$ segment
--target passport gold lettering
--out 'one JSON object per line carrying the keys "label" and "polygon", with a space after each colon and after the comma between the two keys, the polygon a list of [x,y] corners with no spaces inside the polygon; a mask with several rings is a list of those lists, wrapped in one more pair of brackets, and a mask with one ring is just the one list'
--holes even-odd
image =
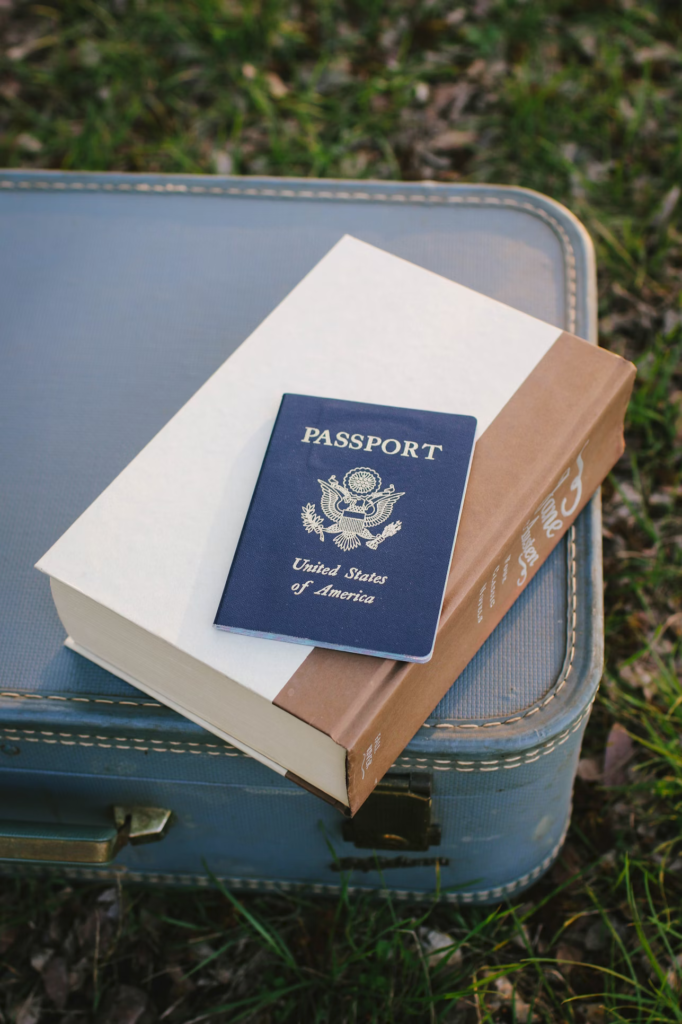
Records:
{"label": "passport gold lettering", "polygon": [[[378,436],[355,433],[349,436],[349,431],[339,431],[332,442],[330,429],[322,430],[318,428],[307,426],[304,431],[304,435],[301,439],[302,443],[321,444],[343,448],[348,447],[354,450],[364,449],[369,452],[378,447],[387,455],[400,455],[406,457],[419,458],[419,443],[408,440],[400,441],[394,438],[383,439]],[[443,445],[426,443],[421,445],[421,449],[426,449],[427,453],[423,457],[428,461],[435,461],[435,450],[443,452]]]}
{"label": "passport gold lettering", "polygon": [[[399,452],[402,446],[401,442],[395,439],[390,438],[383,441],[381,446],[384,453],[389,455],[393,455]],[[388,451],[388,445],[395,446],[392,451]]]}
{"label": "passport gold lettering", "polygon": [[383,585],[387,581],[387,576],[378,575],[373,572],[369,574],[363,572],[358,568],[353,567],[345,574],[345,578],[352,579],[363,582],[372,582]]}
{"label": "passport gold lettering", "polygon": [[305,558],[297,557],[293,565],[293,570],[302,571],[310,573],[318,573],[326,575],[336,576],[341,568],[340,563],[333,568],[326,566],[321,562],[317,563],[312,563]]}
{"label": "passport gold lettering", "polygon": [[314,581],[312,580],[308,580],[304,583],[296,583],[291,586],[291,590],[297,595],[302,594],[308,586],[312,585]]}
{"label": "passport gold lettering", "polygon": [[327,584],[326,586],[314,592],[315,595],[336,598],[342,600],[351,600],[362,603],[374,603],[374,595],[365,594],[362,590],[358,592],[349,592],[338,589],[333,589],[331,584]]}

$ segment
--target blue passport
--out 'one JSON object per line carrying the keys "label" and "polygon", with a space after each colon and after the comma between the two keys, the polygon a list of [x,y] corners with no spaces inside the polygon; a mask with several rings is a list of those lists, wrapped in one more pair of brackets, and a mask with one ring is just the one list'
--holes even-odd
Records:
{"label": "blue passport", "polygon": [[216,627],[232,632],[407,661],[424,662],[431,658],[473,452],[476,422],[472,416],[422,411],[291,394],[285,394],[279,410],[215,620]]}

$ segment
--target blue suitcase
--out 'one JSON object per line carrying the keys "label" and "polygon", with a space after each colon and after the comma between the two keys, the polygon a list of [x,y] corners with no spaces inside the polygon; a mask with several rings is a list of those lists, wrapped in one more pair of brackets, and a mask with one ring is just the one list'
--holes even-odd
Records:
{"label": "blue suitcase", "polygon": [[436,892],[449,901],[488,902],[522,890],[542,874],[560,851],[569,821],[573,782],[581,740],[601,672],[603,626],[599,503],[593,500],[355,818],[348,821],[321,801],[62,646],[64,636],[44,578],[32,568],[35,561],[343,233],[349,233],[595,341],[595,272],[590,238],[569,211],[543,196],[516,188],[271,179],[6,172],[0,176],[1,264],[0,418],[2,577],[0,584],[0,869],[5,872],[52,869],[71,876],[208,886],[211,873],[235,888],[336,892],[344,881],[353,890],[379,890],[410,898]]}

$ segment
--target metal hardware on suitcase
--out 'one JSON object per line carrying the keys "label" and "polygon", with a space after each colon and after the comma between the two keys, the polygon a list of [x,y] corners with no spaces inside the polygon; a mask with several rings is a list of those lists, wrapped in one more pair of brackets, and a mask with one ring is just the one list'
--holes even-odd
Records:
{"label": "metal hardware on suitcase", "polygon": [[232,886],[252,889],[306,886],[316,892],[335,892],[346,877],[351,889],[385,890],[406,898],[434,893],[454,902],[488,902],[521,890],[542,874],[558,854],[566,832],[581,739],[601,672],[603,642],[599,498],[594,499],[404,752],[362,810],[350,822],[316,798],[62,646],[64,636],[44,578],[32,569],[34,562],[334,243],[346,232],[583,336],[595,339],[595,280],[591,245],[584,229],[566,209],[538,194],[515,188],[216,177],[6,172],[0,174],[0,302],[3,312],[0,436],[3,494],[0,515],[4,567],[0,592],[0,871],[55,870],[70,876],[199,885],[211,884],[204,865]]}

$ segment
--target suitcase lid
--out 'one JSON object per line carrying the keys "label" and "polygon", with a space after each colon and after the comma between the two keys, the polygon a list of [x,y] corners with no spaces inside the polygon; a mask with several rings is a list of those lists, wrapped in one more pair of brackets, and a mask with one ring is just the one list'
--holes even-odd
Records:
{"label": "suitcase lid", "polygon": [[[580,335],[595,339],[595,278],[591,242],[580,224],[565,208],[531,191],[505,187],[183,176],[6,172],[0,174],[0,199],[4,228],[0,246],[0,305],[3,310],[5,371],[0,376],[0,451],[4,496],[0,511],[4,569],[0,592],[0,727],[70,735],[150,734],[184,744],[215,738],[62,646],[64,635],[45,580],[32,565],[334,243],[346,232]],[[523,749],[569,728],[586,712],[601,670],[601,575],[598,508],[593,504],[564,539],[407,748],[416,759],[442,751]]]}

